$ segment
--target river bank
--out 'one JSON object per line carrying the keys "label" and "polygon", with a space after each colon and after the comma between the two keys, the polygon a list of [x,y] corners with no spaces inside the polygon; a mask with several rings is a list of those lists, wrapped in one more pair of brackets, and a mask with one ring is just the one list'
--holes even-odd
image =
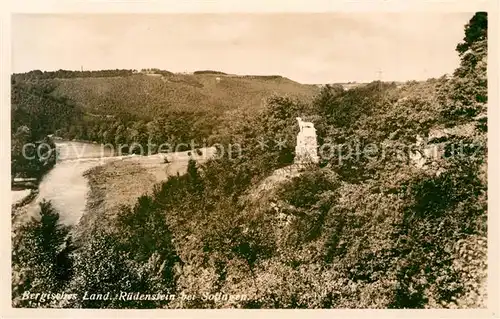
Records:
{"label": "river bank", "polygon": [[[58,158],[55,166],[44,175],[35,189],[29,192],[22,190],[12,190],[12,196],[16,201],[12,208],[13,227],[20,225],[37,216],[39,209],[39,203],[44,200],[51,201],[53,206],[60,213],[60,222],[65,225],[73,227],[86,229],[96,220],[102,221],[112,219],[120,205],[132,205],[138,197],[151,191],[155,184],[166,179],[170,175],[185,172],[189,159],[193,158],[199,162],[204,162],[215,154],[215,148],[201,149],[200,153],[186,151],[182,152],[141,156],[134,155],[114,156],[114,153],[98,144],[92,144],[75,141],[56,140]],[[80,228],[80,224],[86,225]]]}
{"label": "river bank", "polygon": [[61,223],[71,226],[77,223],[85,207],[85,197],[88,190],[87,179],[82,175],[85,171],[110,159],[113,153],[104,151],[100,144],[87,143],[57,139],[54,141],[56,146],[56,164],[42,176],[26,188],[13,186],[11,189],[12,203],[12,225],[14,230],[17,226],[24,224],[32,218],[38,216],[39,204],[42,200],[50,200],[56,210],[60,212]]}

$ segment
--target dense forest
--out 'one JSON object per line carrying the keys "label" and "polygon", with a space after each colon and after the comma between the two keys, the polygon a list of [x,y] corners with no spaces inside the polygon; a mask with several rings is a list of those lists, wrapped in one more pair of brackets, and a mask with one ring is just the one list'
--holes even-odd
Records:
{"label": "dense forest", "polygon": [[47,71],[35,70],[24,73],[16,73],[12,75],[12,78],[17,81],[34,81],[43,79],[66,78],[72,78],[95,77],[107,77],[126,76],[130,76],[138,71],[132,70],[121,70],[117,69],[113,70],[81,71],[65,70],[61,70],[55,71]]}
{"label": "dense forest", "polygon": [[[221,156],[199,166],[191,160],[186,174],[171,177],[156,187],[152,195],[139,197],[133,207],[124,207],[111,229],[95,225],[79,237],[69,237],[69,230],[59,224],[57,213],[48,202],[40,205],[41,220],[34,219],[22,229],[13,244],[13,267],[17,275],[13,280],[13,304],[21,307],[164,308],[454,308],[485,307],[486,297],[487,213],[487,73],[487,14],[479,12],[465,25],[465,38],[457,47],[461,63],[452,75],[420,82],[409,82],[400,87],[390,83],[375,82],[346,91],[337,86],[326,86],[309,99],[274,94],[261,107],[252,109],[220,107],[225,111],[217,114],[217,125],[206,127],[208,134],[194,131],[198,118],[186,119],[186,127],[171,128],[176,121],[135,119],[135,126],[121,124],[112,119],[89,125],[80,131],[66,134],[105,142],[126,139],[140,140],[156,129],[160,138],[185,139],[206,136],[220,143],[239,143],[244,153],[236,158]],[[22,293],[29,290],[83,294],[87,291],[155,293],[247,295],[243,300],[205,300],[201,297],[190,300],[84,300],[80,299],[35,301],[21,300]],[[321,163],[263,189],[262,185],[278,170],[285,170],[293,164],[297,115],[316,124],[319,145],[330,146],[320,150]],[[48,105],[46,117],[61,104],[74,105],[55,94],[40,96],[33,90],[32,98]],[[424,157],[424,162],[418,165],[409,154],[424,153],[430,146],[440,150],[439,156]],[[35,122],[30,125],[37,134],[66,129],[56,121],[46,128]],[[60,113],[62,122],[71,122],[83,109],[76,106]],[[374,151],[373,144],[384,149],[383,153]],[[16,83],[14,89],[32,89]]]}

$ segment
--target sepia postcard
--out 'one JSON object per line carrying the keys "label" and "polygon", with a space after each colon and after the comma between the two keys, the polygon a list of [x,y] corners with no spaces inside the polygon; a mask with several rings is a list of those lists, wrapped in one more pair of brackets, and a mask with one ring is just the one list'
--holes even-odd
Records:
{"label": "sepia postcard", "polygon": [[3,200],[5,271],[2,286],[5,317],[166,317],[207,316],[208,312],[183,313],[176,310],[218,309],[220,316],[261,316],[248,310],[314,309],[321,312],[292,313],[297,316],[365,316],[378,309],[380,315],[498,317],[497,288],[498,218],[491,215],[491,172],[488,157],[493,155],[488,136],[495,130],[489,106],[498,102],[498,3],[484,1],[455,10],[452,2],[408,2],[405,10],[395,10],[403,1],[374,1],[367,5],[336,1],[335,7],[297,9],[297,3],[270,4],[269,10],[238,9],[236,4],[216,7],[214,2],[185,5],[179,10],[147,10],[147,3],[90,3],[44,10],[15,7],[2,22],[2,92],[2,139],[5,167]]}

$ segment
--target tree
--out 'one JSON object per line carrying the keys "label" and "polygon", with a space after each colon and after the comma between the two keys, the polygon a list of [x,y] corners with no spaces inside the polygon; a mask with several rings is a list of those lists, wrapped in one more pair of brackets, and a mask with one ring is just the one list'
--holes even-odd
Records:
{"label": "tree", "polygon": [[51,302],[49,301],[21,300],[22,293],[27,291],[36,292],[61,292],[72,277],[72,256],[73,247],[68,228],[59,223],[59,214],[55,211],[50,202],[42,201],[40,205],[40,218],[33,217],[30,222],[22,226],[13,239],[13,253],[12,257],[13,273],[13,302],[14,306],[35,307]]}
{"label": "tree", "polygon": [[140,266],[132,261],[129,257],[130,251],[125,250],[116,237],[108,233],[97,230],[93,234],[86,242],[75,251],[74,271],[75,275],[68,286],[67,293],[75,293],[81,296],[93,294],[102,294],[103,298],[100,300],[84,300],[82,297],[74,300],[69,300],[62,306],[67,307],[100,308],[125,308],[129,307],[142,308],[150,308],[154,302],[127,300],[119,300],[120,292],[137,292],[150,293],[145,286],[144,280],[141,279]]}
{"label": "tree", "polygon": [[127,153],[128,151],[128,145],[126,145],[127,141],[126,134],[126,130],[125,126],[122,124],[117,127],[114,139],[114,143],[116,147],[118,147],[119,152],[123,152]]}
{"label": "tree", "polygon": [[190,186],[190,190],[194,193],[199,194],[203,191],[203,182],[197,167],[196,162],[194,159],[190,158],[188,162],[187,172],[188,182]]}
{"label": "tree", "polygon": [[486,122],[487,91],[487,13],[483,12],[477,12],[471,19],[466,27],[464,42],[458,45],[456,49],[460,56],[460,65],[455,71],[452,78],[443,85],[439,96],[438,96],[440,103],[444,105],[443,114],[447,121],[469,121],[471,118],[477,120],[476,126],[482,130],[486,130],[487,120]]}
{"label": "tree", "polygon": [[487,38],[487,27],[488,23],[487,16],[487,12],[477,12],[465,26],[465,35],[462,42],[458,44],[456,48],[457,52],[461,55],[465,53],[471,46],[474,43],[478,42]]}

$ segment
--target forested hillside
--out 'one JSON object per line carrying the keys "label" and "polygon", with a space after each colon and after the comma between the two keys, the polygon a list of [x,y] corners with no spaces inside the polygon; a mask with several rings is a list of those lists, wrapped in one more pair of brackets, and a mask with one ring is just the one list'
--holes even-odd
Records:
{"label": "forested hillside", "polygon": [[[87,71],[66,71],[48,72],[34,71],[23,74],[13,74],[12,79],[12,140],[21,145],[28,140],[24,137],[21,144],[18,130],[22,127],[31,131],[28,141],[33,142],[43,139],[50,133],[68,139],[78,139],[123,146],[122,152],[136,152],[141,146],[144,153],[157,152],[160,144],[168,144],[173,148],[182,143],[189,144],[193,141],[198,144],[207,143],[215,130],[232,120],[224,114],[238,109],[252,112],[260,110],[265,105],[265,99],[274,94],[288,95],[303,99],[310,99],[318,90],[315,86],[300,84],[283,77],[253,77],[226,75],[218,80],[219,74],[207,74],[203,71],[193,74],[174,74],[163,70],[152,69],[138,73],[131,70]],[[32,162],[23,164],[20,157],[18,163],[12,167],[14,174],[21,173],[32,174],[27,165],[34,166]],[[13,157],[19,157],[21,150],[14,147],[12,151]],[[139,146],[135,150],[127,147],[135,143]],[[148,147],[148,142],[157,146]],[[186,145],[178,150],[186,150]]]}
{"label": "forested hillside", "polygon": [[[32,221],[13,247],[34,247],[30,250],[19,250],[14,266],[23,277],[14,283],[14,304],[31,307],[39,304],[20,300],[22,291],[50,288],[62,292],[83,294],[87,291],[100,291],[118,295],[123,291],[151,294],[162,292],[200,297],[190,300],[85,300],[51,301],[43,304],[56,307],[165,308],[473,308],[486,307],[487,216],[487,116],[487,13],[477,13],[465,28],[465,39],[456,47],[461,61],[453,75],[420,82],[409,82],[399,88],[395,84],[376,82],[347,91],[328,85],[309,100],[277,95],[267,99],[265,104],[250,111],[241,106],[248,102],[228,95],[212,97],[213,110],[224,110],[220,118],[224,124],[213,128],[212,138],[219,143],[238,143],[243,151],[240,157],[227,153],[198,167],[192,160],[185,175],[171,177],[156,187],[154,194],[140,197],[133,207],[124,207],[113,228],[96,227],[87,230],[85,240],[64,241],[67,231],[57,228],[57,218],[48,219],[46,232],[38,232],[45,221]],[[321,163],[260,189],[278,169],[292,169],[298,116],[313,122],[318,129]],[[67,80],[61,80],[53,93],[64,91],[71,98],[80,94],[92,97],[82,109],[105,114],[98,101],[119,99],[111,88],[133,81],[141,84],[125,99],[140,102],[133,95],[147,87],[168,85],[160,79],[151,82],[143,77],[105,80],[111,84],[100,93],[85,93],[94,79],[79,79],[81,86],[65,87]],[[229,85],[239,92],[258,88],[241,79],[231,82],[222,76],[219,84],[209,78],[188,77],[203,85],[178,94],[199,94],[201,103],[204,90],[211,85]],[[246,295],[243,299],[204,300],[203,294]],[[275,87],[295,85],[287,80],[273,81]],[[50,206],[41,206],[43,216],[54,216]],[[61,250],[55,251],[44,242],[56,241]],[[149,105],[162,102],[151,97]]]}

